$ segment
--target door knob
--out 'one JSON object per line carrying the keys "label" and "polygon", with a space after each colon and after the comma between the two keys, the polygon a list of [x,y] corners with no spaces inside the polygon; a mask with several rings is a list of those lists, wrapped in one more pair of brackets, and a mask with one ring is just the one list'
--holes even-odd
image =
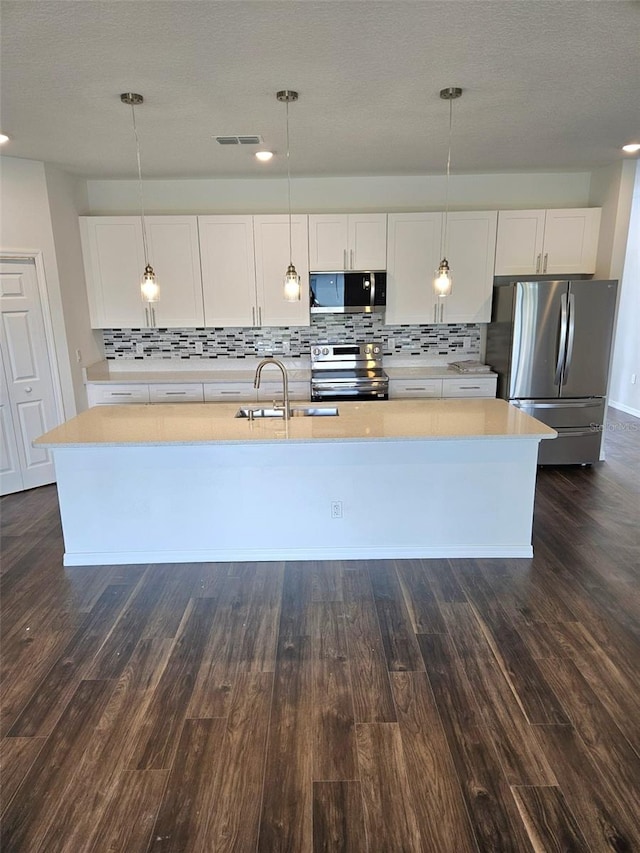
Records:
{"label": "door knob", "polygon": [[24,389],[25,393],[31,393],[32,391],[32,387],[30,386],[26,386]]}

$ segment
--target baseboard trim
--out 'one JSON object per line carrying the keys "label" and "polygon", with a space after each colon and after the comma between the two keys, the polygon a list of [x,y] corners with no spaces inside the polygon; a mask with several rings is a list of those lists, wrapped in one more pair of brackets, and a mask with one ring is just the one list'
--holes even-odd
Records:
{"label": "baseboard trim", "polygon": [[609,400],[607,405],[611,407],[633,416],[640,419],[640,410],[631,407],[619,402]]}
{"label": "baseboard trim", "polygon": [[168,563],[215,562],[264,562],[375,559],[438,559],[529,558],[533,556],[532,545],[494,546],[482,545],[474,546],[463,546],[416,547],[398,548],[318,548],[314,549],[244,550],[168,551],[65,553],[63,562],[64,566],[81,566]]}

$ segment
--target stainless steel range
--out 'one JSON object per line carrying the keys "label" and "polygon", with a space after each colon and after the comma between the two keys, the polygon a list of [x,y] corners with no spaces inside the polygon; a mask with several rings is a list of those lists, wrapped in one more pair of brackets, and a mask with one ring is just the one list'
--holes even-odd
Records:
{"label": "stainless steel range", "polygon": [[382,367],[382,345],[378,342],[360,344],[325,344],[313,346],[311,352],[311,399],[315,401],[320,400],[388,400],[388,377]]}

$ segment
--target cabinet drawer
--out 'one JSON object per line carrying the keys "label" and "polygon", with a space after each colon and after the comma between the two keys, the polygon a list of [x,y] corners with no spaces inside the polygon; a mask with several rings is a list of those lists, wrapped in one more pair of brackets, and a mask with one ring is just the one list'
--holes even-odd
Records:
{"label": "cabinet drawer", "polygon": [[204,398],[203,393],[203,387],[201,383],[178,384],[172,383],[154,384],[149,386],[149,397],[151,403],[170,402],[203,402]]}
{"label": "cabinet drawer", "polygon": [[138,403],[149,403],[149,386],[145,384],[124,384],[120,385],[106,384],[87,384],[87,391],[88,403],[90,407],[100,405]]}
{"label": "cabinet drawer", "polygon": [[443,397],[495,397],[496,393],[496,388],[497,376],[484,377],[475,377],[448,379],[443,380]]}
{"label": "cabinet drawer", "polygon": [[442,394],[442,380],[438,379],[427,379],[423,380],[390,380],[389,385],[389,399],[414,398],[439,398]]}
{"label": "cabinet drawer", "polygon": [[[282,400],[283,394],[282,383],[263,383],[258,390],[257,397],[258,401],[267,401]],[[310,401],[310,382],[300,381],[290,382],[288,388],[290,401]]]}
{"label": "cabinet drawer", "polygon": [[227,401],[231,400],[248,401],[256,401],[256,393],[252,382],[242,382],[236,383],[223,382],[219,383],[204,383],[204,398],[205,402]]}

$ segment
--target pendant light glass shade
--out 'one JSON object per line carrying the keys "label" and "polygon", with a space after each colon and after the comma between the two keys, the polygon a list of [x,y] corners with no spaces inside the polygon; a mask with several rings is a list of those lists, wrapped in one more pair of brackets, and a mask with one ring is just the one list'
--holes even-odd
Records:
{"label": "pendant light glass shade", "polygon": [[452,278],[448,262],[446,258],[443,258],[436,272],[434,279],[434,289],[437,296],[441,298],[448,296],[452,290]]}
{"label": "pendant light glass shade", "polygon": [[[135,106],[142,104],[144,100],[142,95],[135,93],[122,93],[120,97],[122,102],[131,107],[133,128],[136,148],[139,196],[140,201],[143,247],[145,266],[140,285],[142,301],[148,306],[158,302],[160,297],[160,289],[155,272],[149,262],[148,253],[148,243],[147,238],[141,165],[140,148],[135,116]],[[155,311],[150,308],[147,312],[147,320],[150,325],[155,325]]]}
{"label": "pendant light glass shade", "polygon": [[300,278],[293,264],[290,264],[287,269],[284,279],[284,297],[285,301],[295,302],[300,300],[301,296]]}
{"label": "pendant light glass shade", "polygon": [[452,130],[452,106],[453,100],[459,98],[462,93],[462,89],[455,87],[449,87],[440,91],[440,98],[444,99],[449,101],[449,120],[448,151],[446,171],[446,189],[445,212],[441,243],[441,253],[442,259],[436,271],[433,281],[434,292],[438,298],[444,298],[452,293],[453,282],[449,264],[446,257],[449,198],[449,189],[451,154]]}
{"label": "pendant light glass shade", "polygon": [[283,101],[286,106],[286,149],[287,171],[288,203],[289,235],[289,263],[284,278],[284,287],[283,292],[284,300],[290,302],[300,301],[301,293],[300,278],[293,263],[292,254],[292,233],[291,200],[290,155],[289,130],[289,103],[298,100],[298,92],[291,90],[280,90],[276,96],[278,101]]}

